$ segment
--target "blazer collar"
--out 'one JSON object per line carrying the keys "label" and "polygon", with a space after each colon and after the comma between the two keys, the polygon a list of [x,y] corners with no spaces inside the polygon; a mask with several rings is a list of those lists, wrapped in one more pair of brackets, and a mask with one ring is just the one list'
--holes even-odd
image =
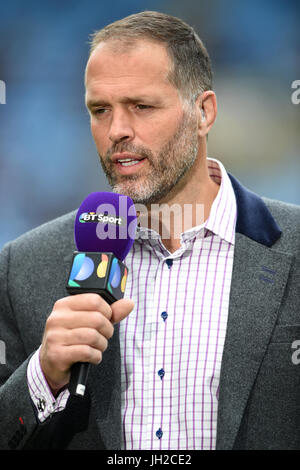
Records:
{"label": "blazer collar", "polygon": [[236,231],[263,245],[270,247],[280,238],[282,232],[263,200],[257,195],[246,188],[235,178],[230,173],[229,176],[235,193],[237,204],[237,216]]}

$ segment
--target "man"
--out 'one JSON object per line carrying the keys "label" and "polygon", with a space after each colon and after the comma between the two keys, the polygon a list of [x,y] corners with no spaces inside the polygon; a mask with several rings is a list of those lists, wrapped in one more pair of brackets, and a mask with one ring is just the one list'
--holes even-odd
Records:
{"label": "man", "polygon": [[[245,189],[218,161],[207,158],[207,137],[217,115],[216,95],[212,90],[210,61],[206,49],[192,28],[179,19],[155,12],[143,12],[112,24],[94,35],[86,71],[86,104],[90,114],[91,129],[104,171],[114,191],[130,196],[135,203],[147,205],[149,221],[156,205],[191,209],[189,223],[179,235],[175,233],[176,224],[183,221],[184,212],[178,211],[167,236],[163,234],[165,219],[158,213],[158,231],[142,223],[132,249],[125,260],[130,270],[124,299],[109,305],[96,293],[66,297],[65,286],[73,250],[74,212],[31,231],[3,248],[0,261],[1,338],[6,344],[6,364],[0,366],[1,386],[0,390],[1,448],[54,449],[300,449],[299,406],[300,371],[292,358],[294,341],[300,336],[299,207],[262,199]],[[92,362],[86,396],[79,400],[69,395],[68,385],[72,363]],[[197,218],[198,207],[203,207],[203,221]]]}

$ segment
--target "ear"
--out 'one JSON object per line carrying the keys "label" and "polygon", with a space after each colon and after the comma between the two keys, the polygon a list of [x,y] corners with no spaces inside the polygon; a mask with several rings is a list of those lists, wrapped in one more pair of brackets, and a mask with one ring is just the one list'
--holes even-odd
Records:
{"label": "ear", "polygon": [[199,95],[195,103],[199,114],[199,119],[198,132],[200,137],[206,136],[212,127],[216,119],[217,113],[217,102],[215,93],[211,90],[208,90]]}

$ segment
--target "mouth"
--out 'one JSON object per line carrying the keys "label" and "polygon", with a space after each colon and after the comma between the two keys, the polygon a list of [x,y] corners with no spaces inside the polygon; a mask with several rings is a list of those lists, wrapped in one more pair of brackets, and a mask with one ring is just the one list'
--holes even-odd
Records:
{"label": "mouth", "polygon": [[118,160],[117,163],[124,167],[131,166],[138,164],[141,161],[139,160],[121,159],[123,160]]}
{"label": "mouth", "polygon": [[146,158],[141,157],[136,155],[125,153],[127,154],[123,153],[121,154],[117,154],[113,155],[112,160],[112,161],[116,166],[121,173],[126,174],[132,173],[134,171],[142,166],[145,162]]}

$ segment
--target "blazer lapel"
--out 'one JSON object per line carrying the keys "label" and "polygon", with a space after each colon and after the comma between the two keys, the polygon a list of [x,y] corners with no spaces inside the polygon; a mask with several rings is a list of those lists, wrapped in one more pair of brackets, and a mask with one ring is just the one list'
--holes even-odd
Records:
{"label": "blazer lapel", "polygon": [[236,239],[231,288],[227,328],[222,361],[219,391],[219,398],[216,449],[232,449],[237,435],[249,396],[273,330],[287,281],[292,259],[291,255],[277,251],[272,247],[281,235],[281,231],[262,199],[241,186],[239,182],[229,175],[236,195],[238,214],[236,229]]}
{"label": "blazer lapel", "polygon": [[219,391],[219,399],[217,429],[217,449],[232,449],[250,393],[270,339],[286,284],[291,264],[291,256],[272,250],[265,246],[251,240],[240,234],[236,234],[235,256],[232,277],[228,322],[222,361]]}

